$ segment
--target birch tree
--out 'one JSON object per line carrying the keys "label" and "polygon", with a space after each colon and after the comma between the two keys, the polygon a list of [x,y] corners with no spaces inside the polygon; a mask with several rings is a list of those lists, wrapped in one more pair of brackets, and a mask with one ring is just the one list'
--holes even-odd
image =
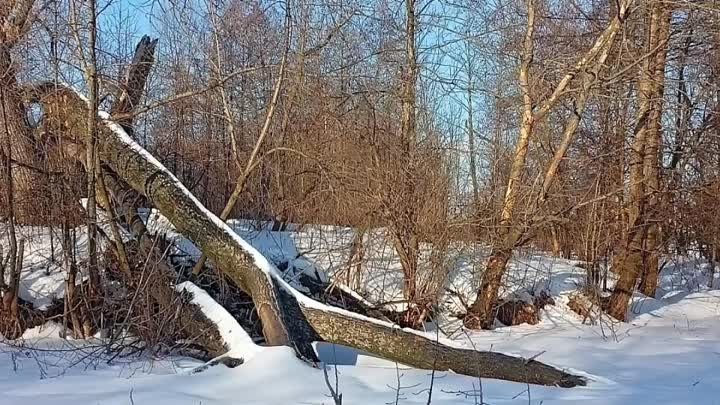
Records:
{"label": "birch tree", "polygon": [[575,64],[561,79],[547,97],[541,100],[535,100],[531,91],[532,67],[535,51],[536,6],[534,0],[527,0],[526,7],[528,15],[518,76],[518,83],[522,98],[521,121],[499,218],[499,240],[493,247],[482,277],[480,288],[476,298],[464,320],[466,326],[474,328],[491,328],[494,323],[495,315],[494,310],[503,276],[512,253],[527,231],[528,226],[538,219],[528,222],[517,217],[516,212],[520,189],[527,162],[528,149],[535,130],[538,125],[567,93],[570,83],[579,83],[580,89],[574,99],[574,110],[570,119],[566,122],[562,141],[546,171],[540,193],[532,198],[536,207],[545,201],[549,188],[554,180],[560,163],[564,157],[572,141],[586,104],[590,89],[594,83],[595,77],[607,58],[616,36],[630,12],[631,0],[621,1],[616,15],[612,17],[605,29],[588,50],[579,58]]}

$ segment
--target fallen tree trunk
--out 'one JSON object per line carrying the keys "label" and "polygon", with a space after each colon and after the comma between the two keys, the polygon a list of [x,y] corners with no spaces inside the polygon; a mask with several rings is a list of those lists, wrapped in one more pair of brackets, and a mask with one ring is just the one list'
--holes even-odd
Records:
{"label": "fallen tree trunk", "polygon": [[[266,341],[271,345],[287,345],[293,347],[299,356],[311,361],[316,359],[311,343],[315,341],[325,341],[354,347],[413,367],[452,371],[472,376],[498,379],[543,385],[570,387],[585,385],[587,380],[534,360],[528,360],[495,352],[477,351],[443,343],[427,335],[319,303],[301,294],[283,280],[279,271],[264,257],[203,206],[171,173],[150,154],[132,140],[118,124],[110,120],[107,114],[101,112],[102,128],[98,141],[99,156],[119,177],[138,192],[146,196],[152,203],[177,229],[200,247],[237,285],[251,296],[261,320]],[[64,103],[72,102],[80,112],[86,107],[79,94],[70,89],[62,89]],[[70,94],[74,94],[75,101],[71,101]]]}
{"label": "fallen tree trunk", "polygon": [[363,319],[352,313],[344,314],[336,310],[331,311],[301,306],[302,311],[308,321],[323,340],[360,349],[378,356],[418,368],[451,371],[464,375],[544,385],[553,385],[568,388],[586,385],[586,380],[535,360],[528,360],[496,352],[472,350],[444,343],[410,329],[401,329],[397,326],[370,319]]}

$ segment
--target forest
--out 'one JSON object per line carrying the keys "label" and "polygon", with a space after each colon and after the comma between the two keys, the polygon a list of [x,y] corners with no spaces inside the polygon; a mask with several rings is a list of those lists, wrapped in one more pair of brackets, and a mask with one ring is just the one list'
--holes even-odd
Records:
{"label": "forest", "polygon": [[720,29],[720,1],[699,0],[0,0],[0,405],[30,400],[44,404],[493,404],[702,404],[720,400]]}

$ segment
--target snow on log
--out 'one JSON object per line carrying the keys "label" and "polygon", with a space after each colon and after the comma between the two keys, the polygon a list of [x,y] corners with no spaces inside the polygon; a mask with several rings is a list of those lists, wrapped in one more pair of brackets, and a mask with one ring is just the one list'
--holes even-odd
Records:
{"label": "snow on log", "polygon": [[[269,345],[290,345],[300,357],[313,361],[316,357],[311,342],[325,341],[354,347],[409,366],[428,369],[449,370],[471,376],[553,386],[572,387],[586,384],[586,380],[549,365],[496,352],[477,351],[439,341],[418,331],[403,329],[395,325],[322,304],[303,295],[283,280],[279,271],[266,258],[199,202],[170,171],[139,145],[106,113],[99,112],[104,128],[99,135],[98,144],[100,159],[135,190],[146,196],[161,213],[182,233],[202,249],[215,264],[252,297],[263,325],[263,332]],[[78,99],[77,108],[86,108],[82,101]],[[75,99],[81,97],[71,89],[65,89],[76,94]]]}
{"label": "snow on log", "polygon": [[253,342],[251,337],[247,333],[239,324],[234,317],[203,290],[192,282],[187,281],[176,286],[176,290],[180,292],[189,292],[192,296],[190,302],[196,305],[206,318],[217,326],[217,329],[228,350],[223,356],[228,356],[242,359],[246,361],[254,355],[260,348]]}

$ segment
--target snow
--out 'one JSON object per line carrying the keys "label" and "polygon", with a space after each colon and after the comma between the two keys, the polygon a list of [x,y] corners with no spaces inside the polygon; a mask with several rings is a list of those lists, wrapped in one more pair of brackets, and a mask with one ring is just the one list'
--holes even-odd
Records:
{"label": "snow", "polygon": [[[526,252],[514,258],[509,268],[507,294],[540,287],[551,293],[558,304],[543,309],[541,324],[499,328],[491,332],[453,331],[451,321],[442,327],[457,346],[510,353],[529,358],[542,353],[537,359],[589,376],[589,387],[566,389],[530,386],[530,402],[524,384],[482,379],[483,401],[492,404],[600,404],[609,405],[658,404],[716,404],[720,377],[720,291],[708,289],[708,264],[693,258],[671,257],[660,278],[657,299],[634,295],[628,324],[605,321],[589,326],[565,306],[568,298],[583,282],[584,270],[574,266],[576,262]],[[57,327],[27,331],[22,347],[0,344],[0,404],[15,404],[30,401],[39,404],[130,404],[131,394],[135,404],[288,404],[332,404],[322,371],[300,362],[289,348],[256,347],[224,310],[193,285],[183,284],[210,319],[218,324],[233,357],[242,357],[245,363],[233,369],[218,366],[192,373],[204,364],[187,358],[154,359],[142,358],[118,360],[106,365],[106,359],[91,360],[104,351],[101,341],[59,340]],[[328,364],[332,383],[336,364],[344,404],[395,403],[398,372],[400,376],[400,404],[426,403],[432,374],[425,370],[412,369],[341,346],[322,343],[315,345],[320,358]],[[232,228],[274,262],[290,261],[289,270],[297,263],[301,270],[314,272],[326,265],[323,258],[346,255],[347,231],[334,227],[314,226],[289,232],[271,232],[242,221],[233,221]],[[20,228],[28,244],[23,285],[47,285],[49,291],[62,285],[61,264],[50,261],[49,231],[41,228]],[[432,404],[475,404],[478,379],[444,372],[436,374]],[[484,261],[483,248],[458,251],[450,284],[472,293],[475,263]],[[172,234],[165,219],[156,214],[150,214],[152,229]],[[299,255],[323,231],[326,248]],[[195,249],[187,240],[177,240],[187,250]],[[376,262],[370,257],[367,272],[371,273]],[[83,244],[82,229],[77,229],[81,251]],[[385,276],[387,290],[400,288],[388,282]],[[46,267],[52,269],[50,278],[44,276]],[[36,296],[43,299],[36,287]]]}
{"label": "snow", "polygon": [[[720,291],[708,289],[706,282],[694,282],[708,272],[705,265],[689,259],[674,258],[661,274],[658,298],[635,296],[630,323],[623,324],[607,320],[595,325],[587,325],[565,305],[568,297],[582,279],[584,270],[573,266],[575,262],[538,255],[517,256],[512,262],[510,279],[541,285],[554,295],[557,305],[545,307],[540,324],[499,328],[493,331],[474,332],[460,331],[452,335],[456,345],[512,353],[528,358],[540,354],[539,360],[569,368],[590,377],[591,381],[587,387],[568,389],[530,386],[530,401],[524,384],[482,379],[483,401],[490,404],[588,404],[592,405],[677,404],[717,404],[720,381]],[[191,283],[177,286],[193,292],[194,300],[212,320],[221,325],[220,330],[235,356],[245,359],[244,364],[232,369],[222,366],[211,367],[200,373],[190,373],[204,364],[187,358],[154,359],[138,358],[112,362],[81,360],[98,348],[99,343],[59,340],[57,327],[27,331],[22,349],[0,344],[0,391],[4,393],[0,403],[15,404],[25,401],[40,404],[130,404],[131,394],[135,404],[202,404],[206,405],[247,404],[332,404],[322,370],[311,367],[298,360],[289,348],[256,347],[222,308]],[[431,378],[429,371],[410,368],[341,346],[321,343],[316,345],[319,357],[329,365],[330,380],[334,384],[336,366],[344,405],[395,403],[399,374],[401,404],[426,404]],[[432,404],[475,404],[479,383],[478,379],[439,371],[434,382]],[[265,244],[274,239],[290,249],[285,237],[298,237],[290,231],[284,235],[267,234],[251,242]]]}
{"label": "snow", "polygon": [[[17,242],[24,241],[23,267],[21,277],[19,294],[20,298],[34,303],[36,307],[43,309],[50,305],[54,299],[63,297],[65,288],[64,282],[65,276],[63,269],[62,233],[60,228],[54,228],[16,225]],[[87,260],[87,227],[81,226],[70,230],[71,234],[75,234],[74,253],[77,261],[81,264]],[[109,217],[106,212],[98,207],[97,213],[98,219],[97,223],[101,231],[101,236],[98,240],[102,251],[107,240],[102,235],[110,237],[112,233],[109,225]],[[0,225],[0,245],[4,255],[9,247],[8,235]],[[123,240],[128,240],[131,236],[124,229],[120,229]],[[82,282],[88,275],[81,273],[77,279],[78,283]],[[85,206],[86,199],[81,199],[80,203]],[[85,266],[79,265],[81,271]]]}
{"label": "snow", "polygon": [[199,307],[202,313],[212,322],[216,325],[220,334],[229,351],[223,356],[239,358],[247,360],[262,348],[255,345],[251,338],[247,333],[230,314],[203,290],[191,282],[184,282],[176,286],[176,291],[186,291],[192,294],[191,302]]}
{"label": "snow", "polygon": [[[23,259],[23,267],[20,282],[19,297],[25,300],[34,302],[36,306],[43,308],[49,305],[56,298],[61,298],[64,293],[64,285],[65,273],[62,267],[63,255],[62,250],[62,235],[59,229],[52,229],[43,227],[25,226],[16,226],[16,230],[18,241],[25,240],[25,245]],[[75,247],[77,259],[82,262],[87,255],[87,239],[84,227],[73,230],[77,236]],[[7,233],[0,230],[0,245],[5,255],[8,251],[9,245]]]}
{"label": "snow", "polygon": [[[631,324],[601,327],[584,325],[563,305],[551,307],[541,325],[502,328],[492,332],[475,333],[463,338],[464,344],[473,344],[479,349],[497,349],[524,354],[528,357],[544,351],[540,359],[587,371],[593,380],[588,387],[569,389],[530,386],[530,404],[714,404],[717,399],[720,365],[720,291],[707,291],[689,294],[677,302],[647,313],[637,315]],[[66,353],[50,357],[43,352],[38,359],[28,355],[29,350],[0,349],[0,388],[4,394],[2,403],[14,404],[29,400],[38,404],[130,404],[130,394],[136,404],[202,404],[206,405],[243,404],[332,404],[321,371],[299,362],[289,348],[264,348],[235,369],[218,366],[197,374],[187,375],[201,363],[181,358],[158,361],[139,359],[130,364],[98,364],[91,367],[84,365],[68,369],[60,377],[40,379],[40,365],[47,361],[61,365],[75,359]],[[325,345],[317,350],[325,362],[337,364],[340,390],[345,404],[394,403],[399,371],[402,404],[426,403],[431,379],[430,372],[405,367],[339,346]],[[474,404],[476,398],[464,396],[480,386],[477,379],[443,372],[436,374],[433,398],[434,404]],[[482,380],[484,402],[492,404],[528,404],[526,385],[490,380]],[[50,348],[52,340],[46,337],[27,337],[27,342],[41,341]],[[330,366],[329,375],[334,384],[334,369]]]}

